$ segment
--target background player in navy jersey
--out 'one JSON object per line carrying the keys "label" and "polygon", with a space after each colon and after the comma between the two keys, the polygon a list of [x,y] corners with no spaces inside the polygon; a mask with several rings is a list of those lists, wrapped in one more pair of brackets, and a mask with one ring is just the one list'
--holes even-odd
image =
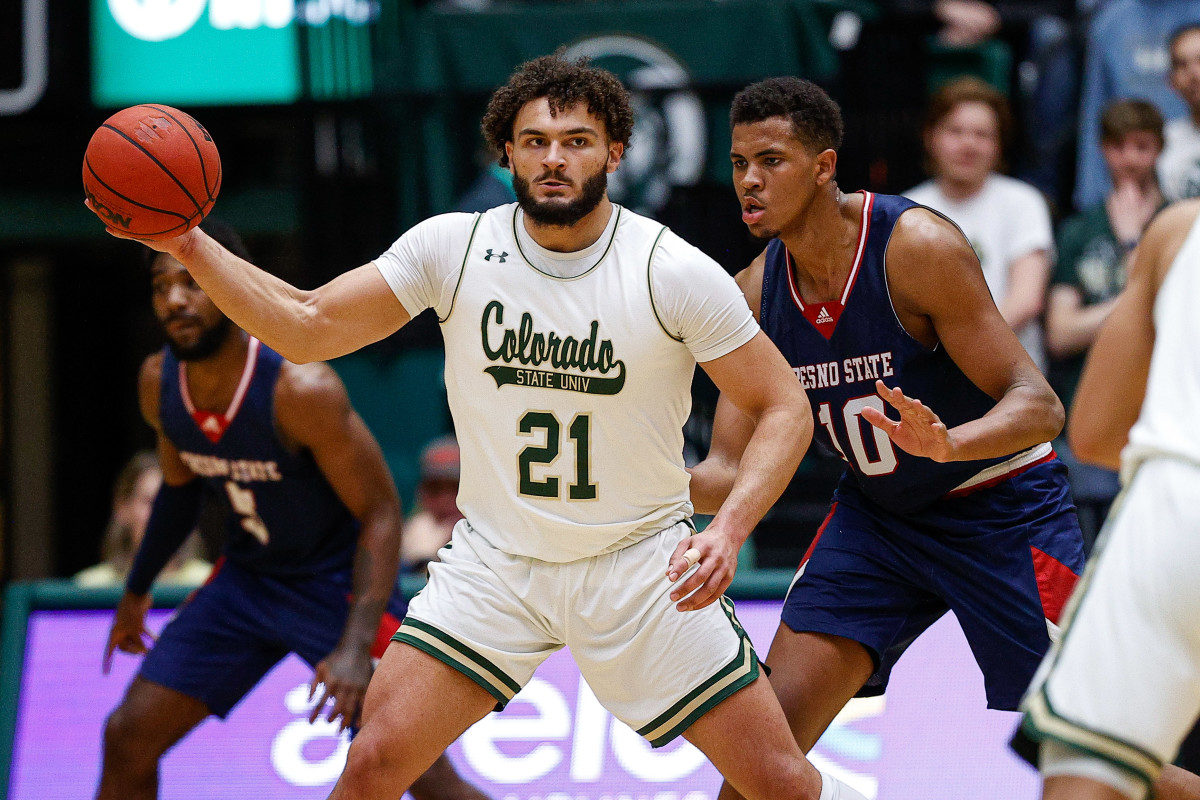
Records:
{"label": "background player in navy jersey", "polygon": [[[770,244],[738,279],[752,309],[807,391],[816,421],[816,440],[848,461],[830,510],[798,571],[767,659],[771,680],[799,743],[807,752],[850,698],[882,694],[893,666],[909,644],[948,610],[954,610],[984,675],[989,708],[1015,710],[1056,630],[1057,618],[1083,564],[1082,541],[1064,471],[1048,444],[1064,425],[1063,407],[997,310],[970,244],[950,221],[904,198],[870,193],[842,194],[834,180],[843,124],[838,106],[817,86],[796,78],[776,78],[750,85],[736,96],[731,111],[733,180],[749,230]],[[719,403],[710,456],[693,470],[692,493],[699,512],[714,509],[727,491],[751,425],[732,406]],[[722,798],[737,796],[725,785]]]}
{"label": "background player in navy jersey", "polygon": [[[153,309],[166,334],[168,346],[145,360],[138,380],[142,415],[156,431],[164,480],[115,617],[105,653],[105,672],[115,649],[146,654],[150,583],[194,526],[206,490],[226,497],[228,542],[213,574],[162,632],[105,728],[103,768],[98,798],[156,798],[159,758],[211,713],[222,718],[282,658],[293,651],[314,666],[313,692],[321,691],[309,721],[325,713],[344,727],[356,724],[373,665],[404,616],[404,601],[395,589],[400,541],[400,504],[379,447],[353,408],[337,375],[325,364],[293,365],[231,323],[171,256],[156,253],[151,268]],[[483,794],[459,778],[444,754],[411,790],[417,798],[483,798]],[[206,221],[205,230],[233,252],[246,253],[237,233],[218,223]]]}

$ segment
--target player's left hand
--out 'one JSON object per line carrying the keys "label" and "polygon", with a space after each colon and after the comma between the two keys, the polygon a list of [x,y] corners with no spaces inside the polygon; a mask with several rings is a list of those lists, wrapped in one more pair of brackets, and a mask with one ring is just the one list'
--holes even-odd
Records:
{"label": "player's left hand", "polygon": [[692,535],[678,544],[668,564],[667,577],[673,584],[691,568],[693,558],[698,567],[684,581],[673,589],[670,596],[679,611],[689,611],[704,608],[721,597],[733,579],[737,565],[737,549],[730,538],[714,523],[702,533]]}
{"label": "player's left hand", "polygon": [[900,413],[900,421],[893,420],[875,408],[867,407],[862,410],[862,417],[875,427],[885,432],[896,446],[913,455],[926,457],[938,462],[953,461],[955,456],[955,444],[946,426],[932,410],[922,404],[920,400],[906,396],[899,387],[889,388],[880,380],[876,380],[876,390],[879,396]]}
{"label": "player's left hand", "polygon": [[328,703],[332,701],[325,719],[329,721],[339,720],[339,731],[358,723],[363,700],[372,672],[370,654],[340,645],[329,656],[317,664],[309,689],[309,702],[321,689],[319,698],[313,707],[309,719],[310,723],[315,722]]}

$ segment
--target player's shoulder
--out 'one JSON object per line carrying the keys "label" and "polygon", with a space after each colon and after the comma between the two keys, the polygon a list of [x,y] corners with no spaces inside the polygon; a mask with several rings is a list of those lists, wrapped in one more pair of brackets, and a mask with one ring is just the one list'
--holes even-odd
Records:
{"label": "player's shoulder", "polygon": [[319,361],[297,364],[284,359],[281,363],[275,392],[286,391],[299,395],[310,394],[318,394],[332,390],[345,391],[343,383],[335,370],[327,362]]}
{"label": "player's shoulder", "polygon": [[475,227],[482,217],[497,210],[493,209],[487,212],[449,212],[426,218],[405,231],[389,248],[389,253],[402,246],[401,243],[419,241],[435,246],[441,243],[451,241],[462,241],[465,247],[465,239]]}
{"label": "player's shoulder", "polygon": [[[643,244],[652,248],[651,256],[653,269],[657,278],[661,279],[670,276],[686,280],[688,273],[693,272],[698,268],[723,271],[722,267],[709,255],[664,225],[626,210],[622,210],[621,229],[618,234],[625,238],[630,234],[640,237]],[[631,218],[626,222],[627,215]]]}
{"label": "player's shoulder", "polygon": [[692,249],[690,244],[664,224],[624,207],[614,204],[614,212],[618,215],[616,236],[623,241],[637,241],[646,245],[654,246],[656,259],[659,252],[675,253]]}
{"label": "player's shoulder", "polygon": [[759,311],[762,301],[762,289],[767,253],[765,248],[747,267],[736,274],[735,279],[756,319],[759,317]]}
{"label": "player's shoulder", "polygon": [[898,261],[905,262],[909,260],[921,261],[935,255],[973,254],[970,244],[959,228],[946,217],[927,207],[918,205],[904,211],[898,216],[888,243],[887,251],[889,268]]}
{"label": "player's shoulder", "polygon": [[147,356],[142,362],[138,375],[138,390],[139,404],[143,415],[152,425],[158,416],[159,402],[164,355],[163,351],[159,350]]}
{"label": "player's shoulder", "polygon": [[1200,198],[1193,198],[1173,203],[1162,210],[1153,218],[1147,227],[1139,244],[1139,251],[1144,250],[1151,263],[1155,264],[1155,273],[1161,278],[1179,253],[1200,216]]}

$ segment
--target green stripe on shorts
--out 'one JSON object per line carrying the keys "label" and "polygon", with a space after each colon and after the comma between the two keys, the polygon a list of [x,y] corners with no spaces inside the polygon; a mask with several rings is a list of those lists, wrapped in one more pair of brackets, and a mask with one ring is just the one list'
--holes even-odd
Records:
{"label": "green stripe on shorts", "polygon": [[733,614],[732,604],[722,597],[721,604],[739,636],[740,644],[739,650],[735,657],[715,675],[683,698],[661,715],[637,731],[655,747],[660,747],[668,743],[678,736],[700,717],[736,691],[754,682],[759,674],[758,661],[751,643]]}
{"label": "green stripe on shorts", "polygon": [[1162,764],[1155,756],[1136,745],[1090,729],[1063,717],[1055,711],[1046,694],[1044,684],[1027,697],[1023,705],[1024,715],[1021,727],[1025,735],[1036,741],[1051,739],[1080,750],[1129,772],[1135,777],[1145,782],[1148,787],[1156,781],[1162,769]]}
{"label": "green stripe on shorts", "polygon": [[393,641],[406,643],[440,660],[473,680],[494,697],[502,709],[522,688],[486,658],[458,640],[426,623],[407,617],[392,638]]}

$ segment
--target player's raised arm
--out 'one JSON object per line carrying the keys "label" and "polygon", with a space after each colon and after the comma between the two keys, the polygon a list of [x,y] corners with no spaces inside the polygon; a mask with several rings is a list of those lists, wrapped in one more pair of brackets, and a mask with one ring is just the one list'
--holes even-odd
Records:
{"label": "player's raised arm", "polygon": [[233,322],[296,364],[341,356],[390,335],[407,322],[410,317],[373,263],[348,271],[315,290],[301,290],[230,253],[198,227],[182,236],[159,242],[145,242],[148,246],[171,255],[181,262],[209,297]]}
{"label": "player's raised arm", "polygon": [[1118,468],[1122,449],[1129,439],[1129,433],[1139,414],[1145,395],[1155,335],[1153,320],[1155,298],[1166,272],[1175,259],[1194,222],[1200,202],[1178,203],[1161,213],[1148,227],[1136,252],[1127,283],[1089,353],[1076,393],[1067,430],[1069,443],[1080,460],[1114,469]]}
{"label": "player's raised arm", "polygon": [[[902,396],[903,386],[880,389],[879,394],[901,413],[900,426],[868,408],[862,416],[889,434],[897,445],[907,450],[940,461],[985,459],[1008,455],[1053,439],[1061,430],[1065,416],[1060,402],[998,310],[987,287],[977,257],[961,233],[949,222],[924,209],[913,209],[900,216],[887,253],[887,276],[894,305],[904,327],[927,346],[943,346],[955,363],[976,386],[998,402],[983,416],[946,430],[933,410]],[[930,447],[930,452],[915,451],[910,447]],[[921,434],[909,439],[908,433]]]}
{"label": "player's raised arm", "polygon": [[312,686],[322,683],[326,688],[311,713],[315,720],[330,697],[334,702],[327,719],[340,717],[343,727],[356,723],[371,672],[370,650],[375,641],[381,619],[396,580],[399,566],[401,515],[399,500],[380,448],[351,404],[344,387],[332,369],[325,364],[285,365],[276,388],[275,410],[281,438],[299,448],[309,450],[325,478],[361,525],[353,566],[351,607],[337,648],[317,665]]}

